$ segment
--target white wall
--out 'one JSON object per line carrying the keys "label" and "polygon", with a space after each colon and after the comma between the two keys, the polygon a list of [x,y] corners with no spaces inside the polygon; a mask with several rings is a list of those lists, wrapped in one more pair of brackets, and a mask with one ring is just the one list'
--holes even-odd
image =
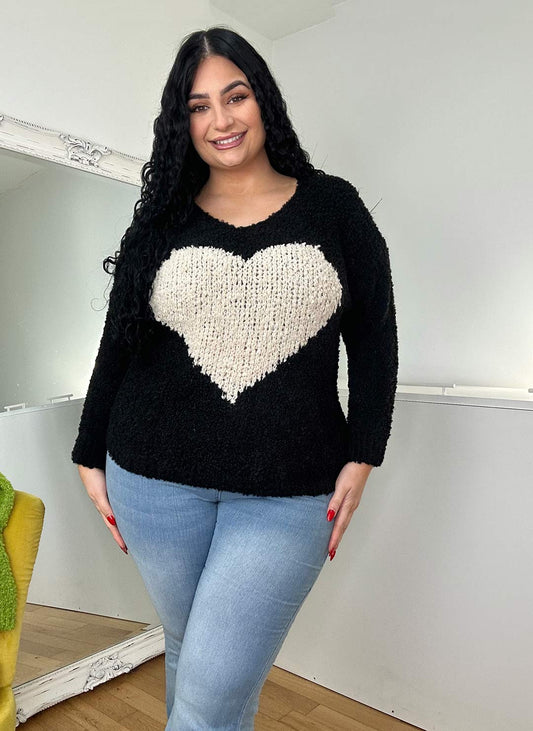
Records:
{"label": "white wall", "polygon": [[533,386],[533,309],[531,302],[533,199],[533,98],[531,94],[533,4],[527,0],[496,1],[462,0],[416,0],[363,2],[352,0],[337,6],[335,19],[274,42],[273,65],[280,75],[293,120],[316,165],[348,178],[359,190],[369,209],[381,201],[373,214],[389,245],[395,286],[400,342],[400,380],[405,383],[429,382],[524,388]]}
{"label": "white wall", "polygon": [[[533,671],[533,584],[531,580],[533,492],[530,485],[533,472],[533,409],[427,402],[401,397],[396,399],[394,424],[385,464],[373,473],[333,561],[327,563],[275,662],[278,666],[427,731],[532,731],[533,713],[530,700]],[[307,715],[317,728],[347,728],[345,718],[319,705]],[[379,729],[396,729],[396,724],[384,722]],[[353,730],[363,728],[354,721]]]}

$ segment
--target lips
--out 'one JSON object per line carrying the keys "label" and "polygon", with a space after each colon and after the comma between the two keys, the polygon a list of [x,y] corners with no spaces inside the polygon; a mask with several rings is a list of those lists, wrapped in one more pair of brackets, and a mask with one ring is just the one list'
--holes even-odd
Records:
{"label": "lips", "polygon": [[[222,149],[231,148],[240,145],[246,133],[245,131],[241,133],[237,133],[234,135],[229,136],[220,140],[221,144],[217,144],[217,142],[212,140],[211,143],[216,149]],[[230,142],[224,140],[234,140]],[[232,139],[236,137],[238,139]]]}
{"label": "lips", "polygon": [[244,132],[238,132],[240,133],[235,133],[218,138],[217,138],[211,141],[213,142],[218,142],[227,140],[240,135],[244,134]]}

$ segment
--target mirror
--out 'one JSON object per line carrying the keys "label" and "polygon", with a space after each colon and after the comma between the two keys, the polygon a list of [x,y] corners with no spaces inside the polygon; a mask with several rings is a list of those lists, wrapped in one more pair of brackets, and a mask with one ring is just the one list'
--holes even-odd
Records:
{"label": "mirror", "polygon": [[15,488],[41,497],[45,506],[44,523],[25,609],[14,685],[19,722],[57,701],[80,693],[163,652],[162,627],[131,557],[122,554],[91,502],[70,456],[104,324],[112,278],[102,267],[103,258],[115,253],[132,218],[134,206],[140,195],[140,171],[143,161],[73,137],[21,124],[4,116],[0,118],[0,204],[2,264],[0,268],[2,345],[0,360],[0,470]]}
{"label": "mirror", "polygon": [[2,260],[1,279],[1,314],[3,346],[1,360],[0,405],[10,409],[18,405],[42,406],[70,391],[75,399],[85,394],[88,383],[87,377],[108,297],[110,276],[103,271],[102,260],[117,247],[139,193],[136,187],[43,160],[1,149],[0,203]]}

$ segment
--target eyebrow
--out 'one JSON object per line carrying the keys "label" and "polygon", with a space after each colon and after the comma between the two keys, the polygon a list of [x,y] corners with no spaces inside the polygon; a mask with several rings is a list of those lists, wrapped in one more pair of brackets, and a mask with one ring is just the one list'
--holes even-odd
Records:
{"label": "eyebrow", "polygon": [[[237,80],[232,82],[225,87],[220,91],[220,95],[222,96],[235,87],[239,85],[243,85],[250,90],[250,86],[241,80]],[[192,93],[188,95],[188,100],[194,99],[198,99],[209,98],[209,94],[205,93]]]}

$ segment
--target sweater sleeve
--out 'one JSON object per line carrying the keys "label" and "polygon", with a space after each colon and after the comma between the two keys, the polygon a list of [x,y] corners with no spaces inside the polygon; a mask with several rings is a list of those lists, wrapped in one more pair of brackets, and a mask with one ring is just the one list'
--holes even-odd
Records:
{"label": "sweater sleeve", "polygon": [[366,463],[377,467],[382,464],[391,429],[398,373],[398,346],[396,314],[389,254],[387,245],[377,226],[354,186],[346,180],[341,195],[341,235],[351,303],[343,312],[340,327],[347,354],[349,396],[348,401],[349,461]]}
{"label": "sweater sleeve", "polygon": [[78,434],[70,456],[73,462],[90,468],[97,467],[105,470],[107,427],[111,410],[116,394],[130,362],[131,358],[123,338],[119,338],[113,333],[110,322],[110,315],[116,306],[116,288],[117,282],[115,278],[111,292],[102,335],[84,403],[78,430]]}

